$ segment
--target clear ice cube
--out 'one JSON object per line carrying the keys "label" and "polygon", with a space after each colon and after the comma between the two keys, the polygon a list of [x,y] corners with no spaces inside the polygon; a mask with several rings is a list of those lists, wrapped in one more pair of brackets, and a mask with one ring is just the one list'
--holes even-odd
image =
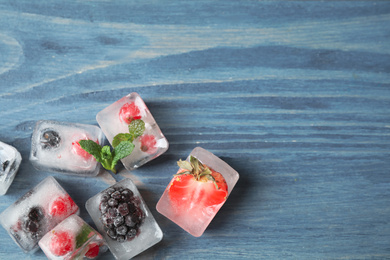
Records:
{"label": "clear ice cube", "polygon": [[128,126],[131,121],[137,119],[142,119],[145,123],[145,131],[143,135],[134,140],[135,147],[132,153],[128,156],[121,160],[124,166],[128,170],[132,170],[139,167],[167,151],[169,145],[167,140],[163,134],[149,110],[142,99],[137,93],[133,92],[117,101],[99,112],[96,117],[97,121],[108,140],[112,145],[113,137],[120,133],[129,133]]}
{"label": "clear ice cube", "polygon": [[142,252],[159,242],[163,238],[163,233],[151,213],[133,182],[129,179],[124,179],[86,201],[86,208],[93,220],[98,230],[104,237],[110,250],[117,260],[129,259]]}
{"label": "clear ice cube", "polygon": [[102,236],[77,215],[71,215],[60,223],[46,234],[39,242],[39,245],[49,260],[50,259],[60,260],[83,259],[95,259],[103,252],[107,250]]}
{"label": "clear ice cube", "polygon": [[73,123],[42,120],[37,122],[32,137],[30,160],[36,169],[42,170],[89,177],[97,175],[101,169],[101,165],[96,161],[94,157],[82,149],[77,142],[83,139],[87,139],[92,140],[101,144],[104,142],[104,136],[99,127],[92,125]]}
{"label": "clear ice cube", "polygon": [[[172,202],[169,192],[173,179],[172,179],[156,206],[157,211],[178,225],[193,236],[198,237],[203,234],[209,224],[226,201],[220,204],[200,208],[195,206],[198,201],[189,202],[190,207],[183,208],[182,204],[179,206]],[[227,184],[228,197],[239,178],[239,174],[225,162],[210,152],[200,147],[196,147],[190,154],[187,159],[188,162],[190,155],[198,159],[203,164],[222,175]],[[199,190],[193,192],[200,194]],[[181,191],[183,195],[187,191]]]}
{"label": "clear ice cube", "polygon": [[13,147],[5,143],[1,142],[0,143],[0,195],[4,195],[5,194],[12,183],[14,179],[20,165],[22,158],[19,152]]}
{"label": "clear ice cube", "polygon": [[79,208],[68,194],[53,177],[49,176],[15,202],[0,214],[0,223],[19,246],[25,253],[34,252],[38,247],[38,242],[45,234],[59,223],[70,215],[79,213]]}

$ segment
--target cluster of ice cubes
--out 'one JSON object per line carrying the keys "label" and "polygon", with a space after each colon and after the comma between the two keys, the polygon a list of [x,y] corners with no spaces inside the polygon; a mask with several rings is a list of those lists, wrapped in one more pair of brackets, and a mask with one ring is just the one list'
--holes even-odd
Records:
{"label": "cluster of ice cubes", "polygon": [[[86,202],[86,208],[97,228],[100,234],[79,217],[79,208],[53,177],[48,177],[0,214],[0,223],[24,252],[34,252],[40,246],[49,259],[81,259],[86,257],[90,259],[97,257],[108,247],[117,260],[129,259],[142,252],[162,240],[163,233],[145,203],[135,184],[129,179],[125,179],[95,195]],[[98,126],[43,120],[37,122],[32,136],[30,161],[39,170],[56,172],[87,177],[94,177],[101,171],[100,165],[92,156],[81,149],[77,141],[89,139],[103,145],[105,135],[111,145],[116,134],[129,132],[128,125],[133,120],[142,119],[145,123],[145,133],[134,140],[135,147],[131,155],[121,160],[127,170],[132,170],[161,155],[168,149],[168,142],[141,97],[136,93],[130,93],[98,113],[96,118],[101,130]],[[205,210],[202,216],[196,216],[177,211],[172,205],[167,188],[158,202],[156,207],[159,212],[194,236],[201,236],[221,206],[210,211]],[[0,196],[6,192],[13,179],[21,161],[21,156],[15,148],[0,142]],[[197,147],[188,155],[195,157],[202,163],[220,173],[226,181],[229,195],[238,180],[238,173],[218,157],[203,148]],[[56,243],[63,242],[58,236],[65,233],[70,242],[60,248],[55,247]]]}

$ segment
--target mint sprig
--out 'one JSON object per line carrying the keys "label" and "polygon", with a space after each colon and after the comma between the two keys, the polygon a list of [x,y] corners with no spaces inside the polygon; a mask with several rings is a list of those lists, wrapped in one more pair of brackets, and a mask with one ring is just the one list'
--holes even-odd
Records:
{"label": "mint sprig", "polygon": [[129,133],[120,133],[116,135],[113,139],[113,140],[112,144],[114,148],[118,146],[122,141],[128,141],[132,142],[137,138],[142,135],[145,130],[145,124],[143,120],[139,119],[135,120],[134,120],[128,125]]}
{"label": "mint sprig", "polygon": [[129,125],[129,133],[121,133],[116,135],[113,140],[112,144],[114,149],[112,151],[109,145],[102,146],[91,140],[80,140],[79,143],[82,149],[83,149],[94,157],[97,161],[101,163],[104,168],[113,172],[113,173],[117,173],[115,167],[118,161],[126,157],[131,154],[135,146],[132,142],[138,137],[142,135],[145,129],[145,124],[143,120],[137,119],[139,120],[133,120]]}

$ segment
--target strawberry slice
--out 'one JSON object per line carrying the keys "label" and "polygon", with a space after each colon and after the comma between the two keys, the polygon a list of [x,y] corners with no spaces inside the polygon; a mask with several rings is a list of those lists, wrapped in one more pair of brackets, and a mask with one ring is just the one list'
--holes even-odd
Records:
{"label": "strawberry slice", "polygon": [[186,161],[179,161],[178,164],[181,168],[172,180],[168,188],[170,199],[174,207],[180,210],[189,212],[194,210],[203,212],[202,211],[210,207],[219,205],[225,202],[228,194],[226,181],[221,174],[202,164],[196,158],[191,156],[190,158],[190,162]]}
{"label": "strawberry slice", "polygon": [[134,120],[139,119],[141,119],[140,111],[139,109],[134,102],[130,103],[127,103],[122,106],[120,110],[119,115],[121,121],[126,123],[129,124]]}
{"label": "strawberry slice", "polygon": [[59,256],[63,256],[68,253],[73,251],[74,249],[74,239],[68,232],[62,231],[57,232],[53,231],[54,232],[52,235],[49,245],[50,250],[54,255]]}

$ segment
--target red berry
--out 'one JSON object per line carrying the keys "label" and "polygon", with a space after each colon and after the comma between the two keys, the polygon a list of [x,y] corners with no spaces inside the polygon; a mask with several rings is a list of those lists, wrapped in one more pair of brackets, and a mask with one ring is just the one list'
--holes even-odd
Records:
{"label": "red berry", "polygon": [[62,256],[74,250],[74,238],[67,232],[63,231],[55,232],[54,230],[54,232],[49,243],[50,250],[54,255],[58,256]]}
{"label": "red berry", "polygon": [[100,248],[98,244],[94,243],[92,243],[88,246],[89,248],[87,252],[86,251],[85,257],[92,259],[98,256]]}
{"label": "red berry", "polygon": [[132,103],[127,103],[122,106],[119,113],[120,119],[122,121],[128,124],[130,124],[133,120],[140,119],[141,119],[140,111],[138,107],[136,106],[134,102]]}
{"label": "red berry", "polygon": [[156,147],[157,142],[154,136],[152,135],[142,135],[139,140],[140,140],[141,144],[141,151],[145,152],[149,154],[154,154],[157,150],[157,145]]}
{"label": "red berry", "polygon": [[51,204],[49,207],[49,214],[52,216],[68,216],[76,212],[77,210],[77,206],[70,196],[66,195],[62,197],[57,197]]}

